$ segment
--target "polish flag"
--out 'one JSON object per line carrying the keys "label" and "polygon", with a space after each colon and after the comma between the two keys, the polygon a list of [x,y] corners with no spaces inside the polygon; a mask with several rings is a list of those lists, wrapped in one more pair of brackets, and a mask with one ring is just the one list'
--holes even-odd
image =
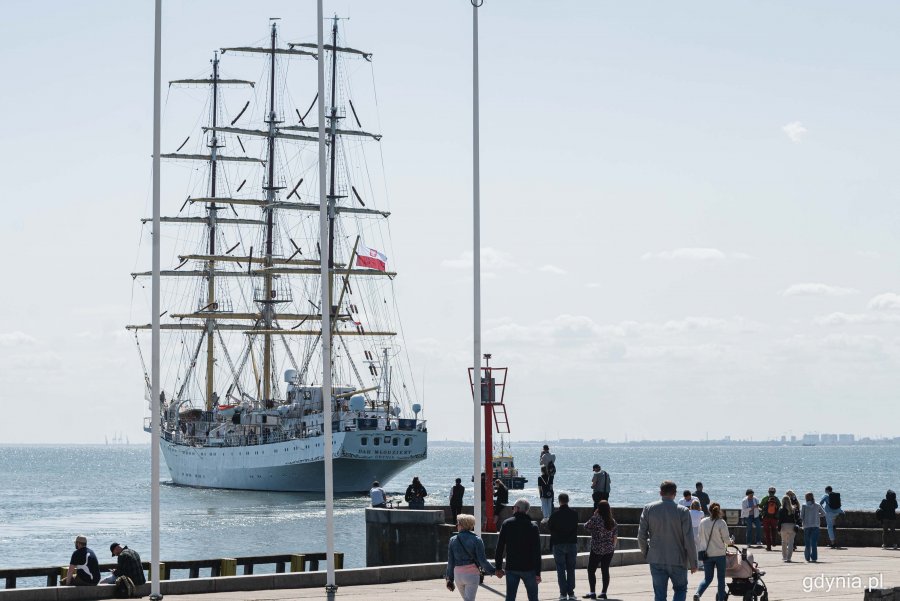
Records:
{"label": "polish flag", "polygon": [[377,250],[366,247],[363,243],[360,243],[357,252],[357,266],[366,267],[381,271],[385,271],[387,258],[384,254]]}

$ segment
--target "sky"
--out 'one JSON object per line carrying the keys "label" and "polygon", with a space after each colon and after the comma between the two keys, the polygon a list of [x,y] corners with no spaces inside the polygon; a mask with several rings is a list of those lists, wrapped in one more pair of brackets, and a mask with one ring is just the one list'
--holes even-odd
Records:
{"label": "sky", "polygon": [[[900,6],[889,2],[848,3],[834,1],[649,3],[486,0],[480,11],[483,350],[510,371],[506,399],[513,440],[570,438],[641,439],[765,438],[809,432],[850,432],[862,436],[900,436],[893,414],[900,387],[900,311],[897,142],[900,138],[900,41],[895,34]],[[140,253],[141,218],[149,214],[151,191],[153,11],[152,1],[8,2],[0,25],[2,209],[0,224],[3,288],[0,316],[0,443],[96,443],[120,433],[132,442],[146,442],[142,370],[126,323],[139,320],[130,271],[150,269]],[[466,370],[472,359],[472,195],[471,4],[465,0],[419,2],[348,0],[325,3],[325,12],[342,16],[347,44],[374,52],[373,73],[391,212],[391,256],[408,352],[433,439],[472,439],[471,402]],[[315,2],[164,1],[163,80],[205,75],[212,49],[259,42],[276,15],[287,38],[315,39]],[[186,108],[166,95],[164,152],[181,141]]]}

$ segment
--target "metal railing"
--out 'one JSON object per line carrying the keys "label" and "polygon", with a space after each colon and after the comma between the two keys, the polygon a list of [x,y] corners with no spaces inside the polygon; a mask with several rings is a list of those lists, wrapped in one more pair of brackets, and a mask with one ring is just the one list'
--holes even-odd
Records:
{"label": "metal railing", "polygon": [[[208,577],[237,576],[239,566],[243,575],[252,575],[256,566],[275,565],[275,573],[318,571],[320,562],[326,562],[326,552],[309,553],[192,560],[184,560],[160,562],[161,580],[171,580],[173,571],[187,571],[187,578],[201,578],[201,571],[209,570]],[[57,587],[65,578],[68,566],[60,567],[40,567],[0,569],[0,579],[5,579],[5,589],[17,589],[17,580],[21,578],[46,578],[46,587]],[[335,552],[335,569],[343,569],[344,553]],[[114,563],[100,564],[100,572],[109,572],[118,566]],[[149,574],[150,562],[143,562],[143,567]]]}

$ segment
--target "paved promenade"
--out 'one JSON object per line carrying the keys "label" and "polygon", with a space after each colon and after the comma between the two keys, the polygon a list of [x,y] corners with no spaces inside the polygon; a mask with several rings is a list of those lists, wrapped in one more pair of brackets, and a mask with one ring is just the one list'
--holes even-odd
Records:
{"label": "paved promenade", "polygon": [[[884,587],[900,586],[900,552],[869,548],[852,548],[837,550],[822,548],[817,565],[803,562],[802,552],[794,555],[795,563],[786,564],[781,561],[780,552],[754,549],[755,558],[766,575],[764,579],[768,587],[771,601],[827,599],[831,601],[860,601],[870,578],[881,578]],[[460,594],[447,592],[442,579],[379,585],[343,587],[338,591],[336,599],[367,601],[374,600],[409,601],[458,601]],[[613,568],[609,599],[649,601],[653,598],[648,565],[635,565]],[[289,599],[321,599],[326,596],[321,588],[297,589],[170,596],[165,597],[185,601],[263,601]],[[483,601],[502,599],[505,588],[502,580],[490,576],[477,596]],[[558,597],[555,572],[543,572],[544,582],[540,587],[540,600],[555,601]],[[580,598],[587,590],[586,570],[579,570],[576,594]],[[689,577],[689,600],[702,576],[699,572]],[[711,601],[715,599],[715,582],[702,598]],[[524,590],[521,586],[517,599],[526,600]]]}

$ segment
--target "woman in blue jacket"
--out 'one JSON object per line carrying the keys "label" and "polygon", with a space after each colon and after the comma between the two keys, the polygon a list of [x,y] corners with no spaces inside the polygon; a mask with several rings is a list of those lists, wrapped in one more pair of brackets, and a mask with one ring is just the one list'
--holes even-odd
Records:
{"label": "woman in blue jacket", "polygon": [[458,534],[450,539],[448,550],[448,562],[445,576],[447,588],[452,591],[457,586],[464,601],[474,601],[480,582],[480,570],[492,576],[496,571],[486,558],[484,543],[474,532],[475,524],[475,516],[460,513],[457,517],[457,526]]}

